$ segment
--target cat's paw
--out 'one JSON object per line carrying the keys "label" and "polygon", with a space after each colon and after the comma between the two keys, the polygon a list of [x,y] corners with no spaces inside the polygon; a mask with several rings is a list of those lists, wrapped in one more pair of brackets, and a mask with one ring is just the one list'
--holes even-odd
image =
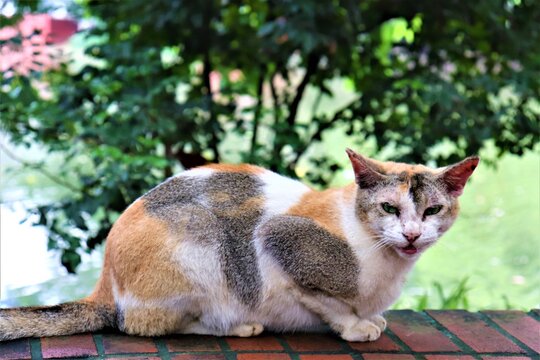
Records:
{"label": "cat's paw", "polygon": [[368,320],[360,320],[353,326],[345,330],[341,333],[341,337],[345,340],[351,342],[358,342],[375,341],[380,337],[381,333],[381,328],[373,322]]}
{"label": "cat's paw", "polygon": [[376,315],[369,319],[371,321],[380,328],[381,332],[382,332],[386,329],[387,323],[387,322],[383,316],[379,315]]}
{"label": "cat's paw", "polygon": [[249,337],[256,336],[260,334],[261,334],[264,329],[263,325],[259,323],[249,323],[247,324],[242,324],[235,327],[231,330],[231,336],[245,337]]}

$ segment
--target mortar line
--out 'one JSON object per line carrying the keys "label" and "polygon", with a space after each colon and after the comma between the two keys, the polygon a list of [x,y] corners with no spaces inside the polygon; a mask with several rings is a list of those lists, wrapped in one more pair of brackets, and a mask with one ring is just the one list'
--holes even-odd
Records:
{"label": "mortar line", "polygon": [[157,355],[163,360],[170,360],[170,354],[163,338],[162,337],[158,337],[153,339],[155,345],[158,350],[158,351]]}
{"label": "mortar line", "polygon": [[477,359],[481,359],[480,355],[471,347],[462,340],[456,335],[454,334],[447,328],[428,313],[425,311],[418,311],[424,317],[438,330],[460,349],[460,352],[466,355],[469,355]]}
{"label": "mortar line", "polygon": [[486,322],[489,326],[497,331],[527,352],[526,355],[538,355],[538,352],[535,351],[528,346],[517,338],[515,337],[503,328],[497,323],[488,316],[482,312],[478,312],[480,318]]}
{"label": "mortar line", "polygon": [[98,353],[99,358],[105,358],[105,353],[101,334],[92,334],[92,337]]}
{"label": "mortar line", "polygon": [[30,344],[30,348],[32,360],[40,360],[44,359],[42,358],[41,339],[39,338],[33,338],[29,339]]}
{"label": "mortar line", "polygon": [[225,359],[230,360],[236,360],[236,353],[233,351],[231,349],[225,338],[220,336],[221,337],[216,337],[218,345],[220,346],[221,352],[225,357]]}

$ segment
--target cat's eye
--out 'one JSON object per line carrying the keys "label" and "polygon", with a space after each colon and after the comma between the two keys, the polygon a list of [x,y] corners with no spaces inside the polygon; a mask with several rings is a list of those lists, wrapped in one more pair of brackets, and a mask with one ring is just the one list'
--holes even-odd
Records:
{"label": "cat's eye", "polygon": [[428,216],[437,214],[438,213],[439,213],[442,208],[442,205],[437,205],[427,208],[424,212],[424,216]]}
{"label": "cat's eye", "polygon": [[394,214],[398,215],[399,214],[399,210],[397,207],[393,206],[386,202],[385,202],[381,204],[381,205],[384,211],[390,214]]}

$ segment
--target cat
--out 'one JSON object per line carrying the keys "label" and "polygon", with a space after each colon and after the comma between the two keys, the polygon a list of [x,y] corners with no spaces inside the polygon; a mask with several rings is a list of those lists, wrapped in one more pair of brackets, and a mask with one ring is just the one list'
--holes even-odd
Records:
{"label": "cat", "polygon": [[0,309],[0,340],[73,334],[114,327],[128,334],[147,336],[170,334],[197,334],[247,337],[259,335],[264,329],[272,331],[316,331],[328,326],[346,341],[375,341],[387,325],[382,313],[398,298],[406,276],[419,256],[450,228],[458,213],[458,200],[469,177],[479,163],[479,157],[470,157],[454,165],[437,169],[424,166],[373,160],[346,149],[355,175],[355,182],[343,188],[316,191],[299,182],[253,165],[213,164],[189,170],[167,180],[132,203],[113,226],[107,238],[102,274],[92,294],[83,300],[52,306]]}

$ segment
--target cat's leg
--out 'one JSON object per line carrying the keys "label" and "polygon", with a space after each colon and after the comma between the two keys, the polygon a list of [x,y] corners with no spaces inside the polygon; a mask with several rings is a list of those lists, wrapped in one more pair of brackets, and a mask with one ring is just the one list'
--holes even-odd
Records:
{"label": "cat's leg", "polygon": [[357,316],[352,306],[349,305],[344,302],[337,299],[322,295],[316,296],[306,294],[298,291],[298,300],[307,308],[311,311],[317,314],[335,331],[345,340],[353,342],[375,341],[379,338],[383,329],[379,326],[383,324],[377,316],[370,319],[362,319]]}
{"label": "cat's leg", "polygon": [[197,320],[195,320],[187,325],[181,329],[180,333],[185,334],[211,335],[218,336],[226,336],[249,337],[256,336],[262,333],[264,329],[263,325],[255,322],[237,325],[226,331],[221,331],[207,327],[204,324]]}
{"label": "cat's leg", "polygon": [[227,336],[248,337],[260,335],[264,329],[262,324],[254,322],[250,322],[234,326],[226,330],[221,330],[204,324],[198,318],[188,314],[184,314],[163,308],[141,308],[135,309],[131,308],[123,311],[118,325],[121,331],[131,335],[146,336],[157,336],[176,333],[185,334],[211,335],[218,336]]}
{"label": "cat's leg", "polygon": [[178,329],[182,327],[182,323],[185,322],[185,318],[178,313],[169,309],[153,307],[154,308],[128,308],[121,311],[118,321],[118,326],[120,330],[130,335],[147,336],[157,336],[175,333]]}
{"label": "cat's leg", "polygon": [[353,326],[345,330],[340,336],[345,340],[353,342],[358,342],[373,341],[377,340],[380,336],[382,331],[375,323],[370,320],[364,319],[359,319],[359,321]]}

